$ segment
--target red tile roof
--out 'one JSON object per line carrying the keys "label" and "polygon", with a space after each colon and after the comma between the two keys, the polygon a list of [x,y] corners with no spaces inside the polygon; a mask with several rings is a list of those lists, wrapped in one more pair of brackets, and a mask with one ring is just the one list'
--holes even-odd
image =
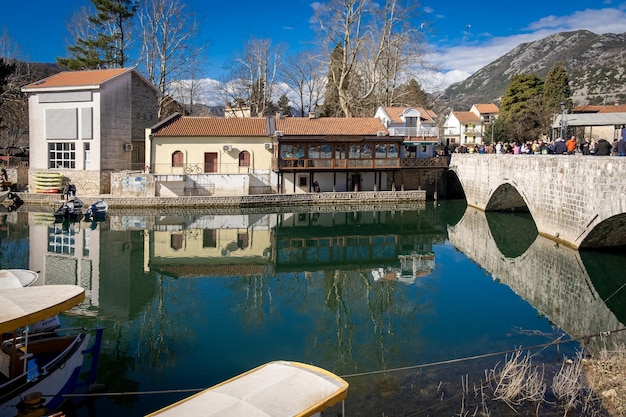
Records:
{"label": "red tile roof", "polygon": [[455,112],[457,111],[453,112],[454,116],[462,123],[480,123],[480,120],[481,121],[479,116],[472,112]]}
{"label": "red tile roof", "polygon": [[181,117],[171,123],[166,125],[152,133],[154,137],[204,137],[208,136],[227,137],[267,136],[266,123],[266,118],[224,118],[202,117]]}
{"label": "red tile roof", "polygon": [[427,110],[422,107],[383,107],[384,110],[390,118],[393,123],[401,123],[403,122],[400,116],[404,112],[409,109],[412,108],[420,112],[422,118],[423,118],[432,123],[435,116],[436,117],[435,113],[431,110]]}
{"label": "red tile roof", "polygon": [[488,104],[474,104],[474,105],[478,111],[482,114],[489,113],[499,113],[499,109],[495,104],[491,103],[486,103]]}
{"label": "red tile roof", "polygon": [[30,84],[24,87],[26,89],[52,88],[90,86],[95,85],[99,85],[120,75],[133,70],[132,68],[118,68],[117,69],[91,70],[62,72]]}
{"label": "red tile roof", "polygon": [[347,136],[352,135],[356,136],[371,135],[377,135],[377,132],[383,131],[387,134],[387,130],[378,118],[326,118],[322,117],[313,119],[307,118],[301,118],[290,117],[276,120],[276,130],[281,131],[286,135],[295,135],[299,136],[314,135],[328,136],[333,135]]}

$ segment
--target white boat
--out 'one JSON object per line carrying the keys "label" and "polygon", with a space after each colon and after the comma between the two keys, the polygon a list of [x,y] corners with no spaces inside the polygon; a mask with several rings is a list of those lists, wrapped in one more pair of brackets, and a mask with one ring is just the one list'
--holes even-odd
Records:
{"label": "white boat", "polygon": [[345,399],[347,395],[348,383],[338,376],[322,368],[296,362],[276,361],[258,367],[189,397],[146,416],[173,417],[184,417],[209,416],[232,417],[236,416],[279,417],[295,416],[304,417],[319,415],[325,409]]}
{"label": "white boat", "polygon": [[34,271],[23,269],[0,269],[0,289],[9,288],[15,288],[26,287],[30,286],[38,280],[39,274]]}
{"label": "white boat", "polygon": [[[49,285],[0,289],[0,334],[2,338],[0,349],[0,417],[14,417],[18,415],[43,415],[47,412],[55,412],[64,401],[64,395],[73,393],[82,385],[88,386],[94,383],[103,329],[96,329],[95,340],[92,344],[90,331],[85,329],[62,329],[54,327],[58,322],[53,317],[75,306],[84,301],[85,291],[82,287],[73,285]],[[91,365],[88,381],[82,382],[80,378],[84,357],[91,354]]]}

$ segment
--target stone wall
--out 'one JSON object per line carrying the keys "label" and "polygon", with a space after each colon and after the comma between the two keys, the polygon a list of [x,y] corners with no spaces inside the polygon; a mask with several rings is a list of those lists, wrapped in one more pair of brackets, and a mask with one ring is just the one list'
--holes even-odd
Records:
{"label": "stone wall", "polygon": [[[60,170],[43,170],[45,172],[59,172],[63,176],[69,179],[76,187],[78,196],[95,196],[108,193],[110,186],[110,176],[108,172],[92,171]],[[28,192],[35,193],[34,185],[35,183],[34,178],[36,173],[43,171],[41,170],[30,170],[28,173],[27,185],[28,183]]]}
{"label": "stone wall", "polygon": [[[573,155],[502,155],[454,154],[451,159],[450,170],[456,173],[461,184],[468,204],[482,210],[504,210],[514,208],[522,202],[527,207],[536,223],[539,233],[552,239],[565,243],[573,248],[611,246],[626,244],[626,225],[623,220],[626,216],[626,158]],[[610,235],[593,230],[604,222],[608,222]]]}

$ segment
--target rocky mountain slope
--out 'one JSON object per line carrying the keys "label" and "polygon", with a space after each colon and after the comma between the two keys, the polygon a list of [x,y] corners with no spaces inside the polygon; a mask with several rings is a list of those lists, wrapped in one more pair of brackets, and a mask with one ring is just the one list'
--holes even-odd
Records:
{"label": "rocky mountain slope", "polygon": [[606,34],[600,35],[584,30],[558,33],[537,41],[521,44],[497,60],[482,68],[464,81],[452,85],[443,92],[442,96],[449,97],[450,106],[455,110],[466,111],[475,103],[489,103],[504,94],[513,75],[524,73],[535,74],[545,80],[550,69],[556,62],[561,61],[568,75],[575,105],[602,104],[626,103],[626,34]]}

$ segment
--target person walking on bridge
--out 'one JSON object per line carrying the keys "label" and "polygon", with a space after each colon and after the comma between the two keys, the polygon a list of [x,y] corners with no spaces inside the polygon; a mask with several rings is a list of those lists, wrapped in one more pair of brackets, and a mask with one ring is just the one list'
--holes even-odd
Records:
{"label": "person walking on bridge", "polygon": [[596,150],[595,154],[598,156],[610,156],[611,154],[612,146],[606,139],[602,138],[600,139],[599,139],[596,145]]}
{"label": "person walking on bridge", "polygon": [[577,142],[575,136],[572,135],[568,141],[566,143],[567,154],[571,155],[575,154],[575,153],[577,146]]}
{"label": "person walking on bridge", "polygon": [[626,156],[626,137],[623,136],[617,143],[617,156]]}

